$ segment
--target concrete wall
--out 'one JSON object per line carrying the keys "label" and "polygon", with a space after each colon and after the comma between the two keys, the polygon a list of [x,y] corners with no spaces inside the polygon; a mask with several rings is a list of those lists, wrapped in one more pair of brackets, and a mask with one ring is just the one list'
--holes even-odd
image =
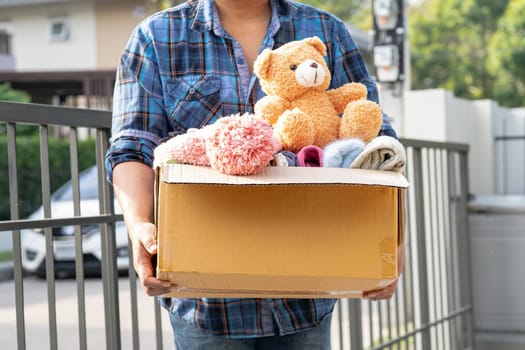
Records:
{"label": "concrete wall", "polygon": [[525,194],[525,108],[511,109],[499,106],[496,102],[489,100],[472,101],[455,97],[448,91],[440,89],[409,91],[405,93],[403,99],[395,96],[389,90],[381,92],[382,106],[385,112],[392,116],[394,126],[400,137],[442,142],[466,143],[470,146],[469,157],[469,182],[471,193],[478,195],[503,194]]}
{"label": "concrete wall", "polygon": [[497,115],[501,115],[498,127],[495,134],[496,163],[495,167],[498,173],[498,178],[505,179],[508,181],[498,181],[497,186],[497,193],[516,194],[525,194],[525,108],[507,110],[499,108]]}
{"label": "concrete wall", "polygon": [[[143,19],[157,10],[158,6],[147,0],[114,0],[112,1],[69,1],[62,3],[33,5],[29,6],[17,6],[2,8],[0,12],[0,22],[8,23],[12,36],[12,55],[16,62],[15,71],[55,71],[109,69],[115,69],[120,55],[134,27]],[[50,20],[55,17],[66,17],[70,24],[70,38],[65,41],[54,42],[50,40]]]}
{"label": "concrete wall", "polygon": [[9,55],[0,54],[0,72],[10,72],[15,70],[15,60],[13,56]]}
{"label": "concrete wall", "polygon": [[[7,8],[2,9],[1,17],[3,21],[8,21],[11,25],[13,35],[12,40],[13,55],[16,61],[16,71],[47,71],[84,70],[94,69],[96,65],[94,8],[92,2],[80,2],[78,3],[48,4]],[[50,19],[61,16],[67,18],[70,24],[70,38],[65,41],[54,42],[50,41]]]}
{"label": "concrete wall", "polygon": [[150,1],[142,0],[130,0],[125,1],[99,2],[95,3],[96,20],[96,52],[97,68],[102,69],[115,69],[118,63],[118,59],[124,48],[134,27],[143,19],[147,16],[154,13],[156,8]]}

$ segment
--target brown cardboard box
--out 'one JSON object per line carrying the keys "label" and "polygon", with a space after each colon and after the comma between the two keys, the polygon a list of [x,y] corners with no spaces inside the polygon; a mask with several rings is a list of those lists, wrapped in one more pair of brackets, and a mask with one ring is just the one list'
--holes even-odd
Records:
{"label": "brown cardboard box", "polygon": [[210,168],[176,164],[169,164],[157,169],[156,196],[156,214],[158,246],[157,277],[174,282],[180,288],[169,296],[190,297],[360,297],[363,291],[387,285],[397,277],[397,244],[402,240],[400,208],[404,203],[404,190],[408,185],[406,179],[399,173],[333,168],[268,167],[262,174],[251,176],[230,176],[221,174]]}

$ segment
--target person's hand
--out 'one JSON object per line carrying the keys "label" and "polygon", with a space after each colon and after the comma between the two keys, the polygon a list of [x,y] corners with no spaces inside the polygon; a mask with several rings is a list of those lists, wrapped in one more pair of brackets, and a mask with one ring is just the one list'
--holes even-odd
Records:
{"label": "person's hand", "polygon": [[[399,279],[399,275],[395,281],[383,288],[364,292],[363,294],[363,298],[373,300],[377,300],[388,299],[392,298],[397,286]],[[397,267],[400,275],[403,269],[404,261],[404,244],[399,244],[397,250],[398,256],[397,263]]]}
{"label": "person's hand", "polygon": [[151,223],[140,223],[131,228],[130,236],[131,238],[133,253],[133,265],[144,291],[151,296],[157,296],[169,293],[175,286],[168,282],[155,278],[155,273],[152,262],[152,258],[157,252],[157,243],[155,239],[155,226]]}

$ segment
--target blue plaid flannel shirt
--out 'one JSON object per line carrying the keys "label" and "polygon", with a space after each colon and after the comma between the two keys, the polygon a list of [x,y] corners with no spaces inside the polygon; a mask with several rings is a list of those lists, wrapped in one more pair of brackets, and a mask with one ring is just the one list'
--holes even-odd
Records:
{"label": "blue plaid flannel shirt", "polygon": [[[254,103],[264,96],[256,77],[251,75],[239,43],[225,31],[221,25],[212,0],[191,0],[174,8],[160,12],[144,20],[134,31],[121,57],[116,79],[114,95],[112,136],[106,156],[107,179],[112,180],[112,169],[121,162],[139,161],[151,166],[154,148],[165,138],[183,133],[190,128],[199,128],[214,121],[219,117],[236,113],[253,112]],[[334,299],[220,299],[216,298],[188,299],[163,299],[163,305],[181,319],[212,334],[235,338],[290,334],[317,326],[324,318],[330,316],[335,304]],[[332,74],[331,89],[352,81],[364,83],[368,89],[368,99],[378,102],[378,93],[375,83],[370,77],[360,53],[343,23],[332,15],[300,3],[282,0],[271,0],[272,14],[269,29],[261,48],[276,48],[290,41],[318,35],[328,48],[326,60]],[[385,114],[380,134],[396,136]]]}

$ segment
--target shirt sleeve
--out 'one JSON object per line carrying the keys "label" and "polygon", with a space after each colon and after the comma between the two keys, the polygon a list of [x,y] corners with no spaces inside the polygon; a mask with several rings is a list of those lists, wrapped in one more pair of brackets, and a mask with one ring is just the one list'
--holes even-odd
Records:
{"label": "shirt sleeve", "polygon": [[168,122],[164,106],[161,80],[157,63],[157,58],[152,39],[145,21],[134,30],[120,59],[116,79],[113,98],[112,136],[110,140],[110,145],[106,154],[105,163],[109,181],[112,181],[113,168],[119,163],[129,161],[139,161],[151,166],[153,162],[153,150],[168,133]]}
{"label": "shirt sleeve", "polygon": [[[359,82],[365,85],[368,91],[368,99],[380,104],[378,91],[376,83],[372,78],[369,73],[363,58],[358,48],[343,22],[337,21],[334,30],[332,44],[332,86],[337,87],[349,82]],[[391,125],[388,115],[383,112],[382,118],[383,122],[379,134],[397,138],[397,134]]]}

